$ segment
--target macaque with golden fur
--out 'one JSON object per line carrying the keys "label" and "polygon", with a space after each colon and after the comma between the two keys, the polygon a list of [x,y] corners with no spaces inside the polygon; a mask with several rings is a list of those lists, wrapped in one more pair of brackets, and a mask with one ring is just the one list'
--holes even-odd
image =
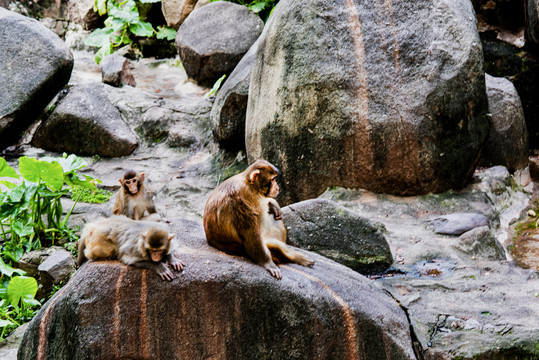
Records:
{"label": "macaque with golden fur", "polygon": [[183,270],[184,266],[183,262],[176,258],[171,243],[174,234],[169,234],[168,228],[164,224],[151,221],[135,221],[122,215],[115,216],[109,218],[101,219],[89,223],[84,226],[79,243],[78,264],[82,265],[86,259],[92,260],[117,259],[125,264],[154,271],[164,280],[171,280],[175,277],[167,265],[178,271]]}
{"label": "macaque with golden fur", "polygon": [[121,188],[117,196],[113,210],[113,215],[124,215],[134,220],[160,221],[161,217],[156,211],[155,205],[153,199],[154,193],[146,187],[144,183],[145,179],[145,174],[132,170],[126,170],[119,181],[121,184]]}
{"label": "macaque with golden fur", "polygon": [[241,173],[226,180],[215,189],[207,200],[204,211],[203,222],[207,240],[210,245],[229,254],[246,256],[269,271],[271,275],[278,279],[282,278],[281,271],[273,261],[289,261],[305,266],[311,266],[315,263],[300,252],[286,245],[286,231],[283,223],[279,206],[275,198],[280,190],[275,179],[279,173],[278,169],[270,163],[264,160],[258,160]]}

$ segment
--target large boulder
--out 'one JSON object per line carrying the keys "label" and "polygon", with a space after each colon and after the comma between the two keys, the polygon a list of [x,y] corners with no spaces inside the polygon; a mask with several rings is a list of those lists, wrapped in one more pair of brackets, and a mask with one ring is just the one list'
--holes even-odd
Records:
{"label": "large boulder", "polygon": [[536,44],[539,44],[539,0],[528,0],[525,2],[526,10],[526,16],[527,34],[530,41]]}
{"label": "large boulder", "polygon": [[183,65],[188,76],[193,79],[200,85],[210,87],[224,74],[229,75],[262,32],[264,25],[263,21],[254,13],[244,6],[224,1],[218,1],[199,8],[193,11],[179,28],[176,39],[176,45]]}
{"label": "large boulder", "polygon": [[492,126],[481,156],[480,164],[486,166],[502,165],[508,168],[512,172],[528,167],[528,134],[522,104],[519,96],[512,82],[505,78],[491,76],[486,74],[486,84],[488,97],[489,109],[492,121]]}
{"label": "large boulder", "polygon": [[427,0],[394,2],[390,7],[384,0],[364,1],[285,0],[278,4],[262,34],[250,84],[246,131],[246,145],[249,161],[264,157],[280,168],[287,179],[282,186],[287,203],[315,197],[331,186],[364,188],[377,192],[412,195],[463,187],[473,172],[481,146],[489,130],[481,44],[471,3],[466,0]]}
{"label": "large boulder", "polygon": [[69,283],[50,300],[32,320],[19,349],[19,360],[40,358],[55,359],[198,359],[214,357],[221,359],[393,359],[415,359],[408,321],[404,312],[393,299],[364,277],[343,266],[313,254],[316,264],[313,269],[294,265],[282,265],[283,280],[273,279],[263,268],[243,258],[227,255],[207,246],[200,224],[184,222],[172,223],[173,232],[187,245],[179,248],[178,255],[186,264],[186,269],[171,282],[163,281],[154,273],[114,262],[89,262],[79,269]]}
{"label": "large boulder", "polygon": [[212,131],[214,140],[219,143],[220,148],[225,148],[231,150],[245,150],[245,123],[251,74],[255,62],[258,45],[257,40],[235,68],[219,91],[214,102],[211,113]]}
{"label": "large boulder", "polygon": [[168,26],[175,28],[177,30],[187,17],[194,9],[198,1],[199,0],[162,0],[161,3],[162,12]]}
{"label": "large boulder", "polygon": [[7,10],[0,8],[0,59],[0,112],[0,150],[17,142],[21,133],[39,116],[46,106],[62,88],[66,85],[69,80],[73,66],[73,58],[71,52],[60,38],[38,22]]}
{"label": "large boulder", "polygon": [[393,260],[389,245],[380,229],[368,219],[361,217],[352,211],[330,200],[324,199],[312,199],[293,204],[283,208],[283,220],[287,230],[287,241],[292,245],[316,252],[363,274],[374,274],[384,272],[392,265]]}
{"label": "large boulder", "polygon": [[118,157],[128,155],[133,152],[138,143],[137,138],[125,122],[117,108],[113,106],[106,95],[104,87],[109,86],[99,83],[87,83],[73,86],[68,93],[59,103],[49,117],[38,128],[32,139],[32,145],[51,151],[73,153],[81,155],[98,155],[104,157]]}

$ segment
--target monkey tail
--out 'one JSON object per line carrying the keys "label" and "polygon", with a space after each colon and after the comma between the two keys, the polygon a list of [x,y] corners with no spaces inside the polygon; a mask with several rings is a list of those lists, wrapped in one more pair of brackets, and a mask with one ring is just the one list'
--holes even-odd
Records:
{"label": "monkey tail", "polygon": [[87,260],[85,255],[84,252],[86,248],[86,241],[88,238],[92,233],[91,224],[90,226],[89,224],[84,227],[79,240],[78,243],[78,265],[79,267]]}
{"label": "monkey tail", "polygon": [[273,238],[264,239],[266,244],[271,253],[273,258],[278,258],[276,259],[284,258],[291,262],[296,263],[303,266],[308,266],[310,267],[314,265],[314,261],[298,251],[290,247],[283,242],[279,240]]}

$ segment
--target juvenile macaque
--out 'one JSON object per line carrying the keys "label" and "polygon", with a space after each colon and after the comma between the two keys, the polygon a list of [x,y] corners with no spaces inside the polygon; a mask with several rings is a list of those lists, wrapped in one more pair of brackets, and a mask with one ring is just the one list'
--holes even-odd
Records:
{"label": "juvenile macaque", "polygon": [[279,172],[277,168],[267,161],[258,160],[243,172],[228,179],[218,186],[212,193],[206,203],[204,211],[203,222],[207,240],[210,245],[229,254],[246,256],[269,271],[271,275],[278,279],[282,278],[281,270],[273,262],[283,260],[297,263],[306,266],[312,266],[314,262],[298,251],[286,245],[286,233],[278,203],[273,198],[277,196],[279,189],[276,180]]}
{"label": "juvenile macaque", "polygon": [[134,221],[122,215],[94,221],[84,226],[79,243],[78,264],[82,265],[86,259],[94,260],[117,259],[126,264],[141,268],[145,268],[154,271],[164,280],[171,280],[175,277],[167,265],[178,271],[182,271],[185,264],[174,256],[171,241],[175,234],[169,234],[167,227],[163,224],[150,221]]}
{"label": "juvenile macaque", "polygon": [[119,182],[121,183],[121,188],[117,196],[113,210],[113,214],[118,215],[124,215],[134,220],[138,220],[161,221],[161,216],[156,211],[155,205],[153,199],[154,193],[144,185],[145,178],[145,174],[132,170],[126,170]]}

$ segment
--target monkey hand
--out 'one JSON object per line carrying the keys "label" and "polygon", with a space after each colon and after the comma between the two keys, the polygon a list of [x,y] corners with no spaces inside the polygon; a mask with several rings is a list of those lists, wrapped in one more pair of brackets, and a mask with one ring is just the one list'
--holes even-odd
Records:
{"label": "monkey hand", "polygon": [[282,277],[281,270],[272,262],[270,262],[263,266],[273,277],[274,277],[279,280],[283,278]]}
{"label": "monkey hand", "polygon": [[164,263],[160,263],[160,264],[157,270],[158,275],[164,280],[172,281],[174,279],[174,275],[173,274],[170,270]]}
{"label": "monkey hand", "polygon": [[185,265],[182,261],[176,258],[172,258],[166,263],[169,265],[174,269],[178,271],[182,271],[184,269]]}

